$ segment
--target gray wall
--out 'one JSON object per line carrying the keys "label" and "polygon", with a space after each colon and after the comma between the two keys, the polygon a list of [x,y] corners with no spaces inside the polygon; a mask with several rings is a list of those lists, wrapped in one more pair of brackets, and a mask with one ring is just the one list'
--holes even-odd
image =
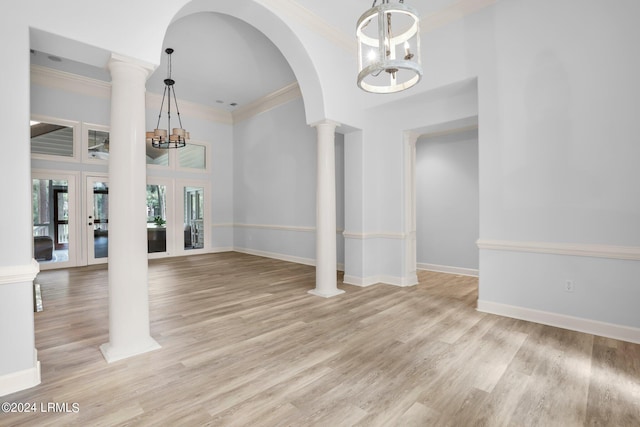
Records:
{"label": "gray wall", "polygon": [[[237,250],[311,263],[315,261],[316,158],[316,130],[306,124],[303,102],[300,98],[236,124],[234,128],[234,216],[235,220],[234,245]],[[336,165],[337,229],[344,229],[344,137],[336,133]],[[338,233],[338,263],[344,263],[342,235]]]}
{"label": "gray wall", "polygon": [[416,143],[416,204],[417,258],[418,268],[433,269],[440,267],[478,270],[478,250],[476,244],[479,234],[478,204],[479,200],[478,169],[478,131],[474,129],[437,136],[422,136]]}

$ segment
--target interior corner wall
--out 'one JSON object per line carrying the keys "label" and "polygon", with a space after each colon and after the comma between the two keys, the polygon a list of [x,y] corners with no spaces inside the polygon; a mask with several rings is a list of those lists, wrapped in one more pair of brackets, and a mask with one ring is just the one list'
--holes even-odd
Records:
{"label": "interior corner wall", "polygon": [[476,243],[479,236],[478,204],[479,200],[478,161],[478,134],[477,129],[463,131],[453,132],[444,135],[426,136],[419,138],[416,144],[416,219],[417,265],[419,269],[437,269],[441,271],[478,271],[478,248]]}
{"label": "interior corner wall", "polygon": [[[317,135],[315,129],[306,124],[303,100],[299,98],[235,124],[234,129],[234,246],[238,251],[299,262],[311,265],[315,264],[315,229],[317,150]],[[338,263],[344,263],[342,232],[344,225],[344,137],[336,133],[336,192]]]}

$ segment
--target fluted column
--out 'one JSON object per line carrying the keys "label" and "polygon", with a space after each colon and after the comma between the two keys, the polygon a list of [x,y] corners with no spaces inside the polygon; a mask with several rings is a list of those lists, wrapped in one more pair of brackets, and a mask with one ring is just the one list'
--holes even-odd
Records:
{"label": "fluted column", "polygon": [[336,240],[336,199],[335,176],[335,131],[337,124],[326,120],[314,125],[317,131],[317,178],[316,211],[316,288],[308,293],[327,298],[345,292],[337,288],[337,263]]}
{"label": "fluted column", "polygon": [[111,362],[160,348],[158,344],[150,335],[149,320],[147,240],[146,227],[146,208],[145,85],[150,69],[125,58],[112,56],[109,65],[112,81],[109,169],[109,253],[108,266],[109,298],[109,342],[100,347],[106,361]]}

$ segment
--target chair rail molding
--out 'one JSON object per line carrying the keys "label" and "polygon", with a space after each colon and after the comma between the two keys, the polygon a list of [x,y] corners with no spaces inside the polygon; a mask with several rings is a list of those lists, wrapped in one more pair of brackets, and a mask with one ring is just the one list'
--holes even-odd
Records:
{"label": "chair rail molding", "polygon": [[640,261],[640,247],[596,244],[565,243],[543,242],[527,242],[479,239],[477,243],[478,248],[482,250],[510,251],[573,256]]}
{"label": "chair rail molding", "polygon": [[32,259],[30,264],[14,266],[0,266],[0,285],[4,285],[16,283],[31,282],[35,279],[40,270],[38,262]]}

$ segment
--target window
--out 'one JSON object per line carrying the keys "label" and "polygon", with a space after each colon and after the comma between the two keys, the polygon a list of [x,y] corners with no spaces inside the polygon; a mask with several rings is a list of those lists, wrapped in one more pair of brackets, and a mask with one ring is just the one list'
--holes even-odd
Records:
{"label": "window", "polygon": [[77,152],[75,148],[75,138],[77,123],[60,120],[48,119],[38,120],[38,118],[33,118],[31,122],[31,152],[33,157],[38,158],[49,158],[54,157],[59,160],[75,161]]}
{"label": "window", "polygon": [[146,160],[147,165],[168,166],[169,164],[169,155],[172,150],[166,149],[162,149],[153,147],[150,142],[147,142],[146,147]]}
{"label": "window", "polygon": [[187,250],[204,248],[204,238],[205,234],[204,223],[204,187],[196,187],[186,186],[184,189],[184,249]]}
{"label": "window", "polygon": [[147,185],[147,226],[148,248],[148,253],[167,252],[167,185]]}
{"label": "window", "polygon": [[88,129],[88,145],[87,154],[90,159],[108,160],[109,152],[109,132],[100,130]]}
{"label": "window", "polygon": [[206,147],[202,145],[192,144],[187,144],[186,146],[178,150],[178,163],[180,168],[195,169],[205,170],[207,165],[206,164]]}

